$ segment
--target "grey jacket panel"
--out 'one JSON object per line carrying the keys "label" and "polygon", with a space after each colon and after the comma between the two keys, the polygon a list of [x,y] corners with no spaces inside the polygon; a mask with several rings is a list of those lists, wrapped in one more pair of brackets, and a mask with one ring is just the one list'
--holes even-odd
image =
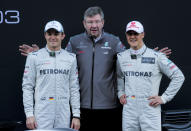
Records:
{"label": "grey jacket panel", "polygon": [[120,41],[119,38],[113,35],[107,33],[103,33],[101,37],[98,41],[94,43],[90,37],[85,33],[84,33],[71,37],[66,49],[71,52],[75,53],[77,57],[77,61],[79,72],[80,91],[81,93],[81,107],[83,108],[96,109],[106,109],[115,108],[118,106],[116,90],[116,76],[115,72],[116,64],[116,54],[124,50],[124,47]]}
{"label": "grey jacket panel", "polygon": [[171,100],[176,94],[182,85],[184,81],[184,76],[178,67],[163,54],[158,52],[156,52],[151,49],[147,48],[145,53],[137,58],[138,59],[131,59],[131,55],[130,50],[127,50],[117,55],[118,60],[117,64],[118,78],[118,96],[119,98],[124,94],[131,97],[131,96],[140,97],[147,97],[151,96],[158,95],[160,83],[162,77],[162,73],[168,76],[171,80],[171,81],[168,87],[161,97],[164,103],[165,103]]}
{"label": "grey jacket panel", "polygon": [[69,53],[62,49],[56,53],[56,57],[51,57],[47,48],[43,48],[38,51],[31,53],[28,55],[25,68],[23,79],[23,101],[24,105],[25,113],[27,117],[34,116],[38,119],[44,118],[44,116],[49,115],[53,118],[58,115],[63,119],[64,119],[66,123],[70,123],[70,109],[69,102],[71,103],[73,116],[80,117],[80,100],[79,85],[76,60],[75,54]]}

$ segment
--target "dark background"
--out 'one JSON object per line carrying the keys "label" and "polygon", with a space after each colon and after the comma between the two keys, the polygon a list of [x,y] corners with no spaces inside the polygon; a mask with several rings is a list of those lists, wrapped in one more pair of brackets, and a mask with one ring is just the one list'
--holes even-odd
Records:
{"label": "dark background", "polygon": [[[125,37],[125,28],[127,23],[132,20],[139,20],[144,26],[146,34],[145,41],[146,45],[152,48],[157,47],[161,48],[167,46],[173,50],[170,59],[175,62],[185,75],[186,79],[182,88],[173,100],[169,103],[163,106],[163,110],[180,109],[191,109],[191,91],[190,87],[191,59],[190,47],[191,29],[191,9],[189,0],[113,0],[115,1],[107,0],[45,0],[47,1],[39,0],[0,0],[0,10],[3,14],[3,17],[0,13],[0,21],[4,19],[0,25],[0,44],[1,48],[0,55],[1,60],[0,69],[0,80],[1,84],[0,89],[0,120],[20,120],[24,121],[25,117],[23,110],[22,95],[22,87],[21,87],[23,71],[25,62],[25,57],[20,55],[17,47],[22,44],[37,44],[41,47],[45,46],[45,40],[43,34],[44,27],[47,22],[54,19],[60,21],[64,26],[66,38],[63,42],[63,48],[67,44],[69,37],[84,31],[82,22],[83,18],[83,14],[86,9],[91,6],[99,6],[103,9],[105,16],[105,23],[104,30],[107,32],[112,33],[120,37],[121,41],[128,47]],[[7,10],[18,10],[20,22],[17,24],[6,24],[5,19],[11,21],[17,21],[9,16],[12,14],[4,15]],[[160,92],[163,92],[168,85],[169,80],[165,76],[162,81]]]}

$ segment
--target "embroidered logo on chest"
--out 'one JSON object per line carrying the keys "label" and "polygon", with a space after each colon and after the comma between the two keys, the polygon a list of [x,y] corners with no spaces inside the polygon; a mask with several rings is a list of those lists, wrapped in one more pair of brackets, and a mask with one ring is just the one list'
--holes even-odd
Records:
{"label": "embroidered logo on chest", "polygon": [[153,57],[142,57],[141,63],[156,64],[155,63],[155,58]]}

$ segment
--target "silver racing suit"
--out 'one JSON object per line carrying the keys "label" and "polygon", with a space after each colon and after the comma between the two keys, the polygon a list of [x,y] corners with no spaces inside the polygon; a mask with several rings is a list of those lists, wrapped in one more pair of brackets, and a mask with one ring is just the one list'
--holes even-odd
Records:
{"label": "silver racing suit", "polygon": [[144,45],[137,54],[133,54],[132,49],[129,49],[117,55],[117,69],[118,95],[119,99],[122,95],[126,94],[126,98],[127,102],[123,107],[123,131],[161,131],[161,106],[153,107],[148,104],[152,101],[147,99],[150,96],[154,96],[158,95],[160,83],[162,77],[162,73],[171,79],[171,81],[168,87],[161,97],[163,103],[170,101],[176,94],[182,85],[184,80],[184,76],[178,67],[163,54],[148,48]]}
{"label": "silver racing suit", "polygon": [[27,58],[25,68],[22,87],[23,91],[23,100],[26,117],[35,116],[37,123],[38,129],[64,128],[70,128],[70,118],[71,114],[70,109],[70,103],[71,105],[72,113],[73,117],[80,117],[80,101],[79,86],[77,66],[76,57],[75,55],[66,51],[62,49],[53,53],[46,47],[36,52],[30,53]]}

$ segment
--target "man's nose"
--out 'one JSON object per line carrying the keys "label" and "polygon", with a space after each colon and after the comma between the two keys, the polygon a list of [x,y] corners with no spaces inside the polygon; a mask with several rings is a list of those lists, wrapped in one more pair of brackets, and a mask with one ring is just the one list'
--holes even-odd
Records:
{"label": "man's nose", "polygon": [[96,22],[92,22],[92,27],[97,27],[98,24]]}
{"label": "man's nose", "polygon": [[51,34],[50,37],[52,39],[56,38],[56,35],[55,34]]}
{"label": "man's nose", "polygon": [[129,36],[131,37],[129,38],[133,38],[137,37],[133,34]]}

